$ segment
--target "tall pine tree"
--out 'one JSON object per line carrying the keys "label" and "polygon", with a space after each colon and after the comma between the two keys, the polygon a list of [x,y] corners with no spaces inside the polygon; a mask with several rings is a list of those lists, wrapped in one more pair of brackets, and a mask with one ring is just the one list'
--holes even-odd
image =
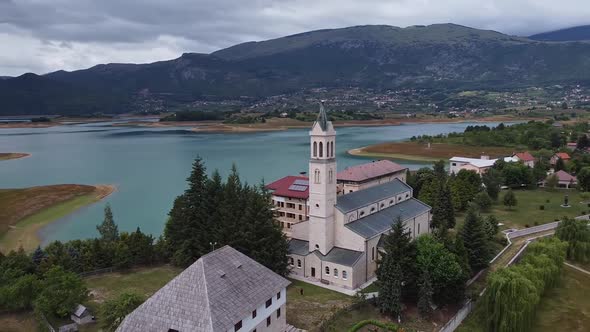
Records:
{"label": "tall pine tree", "polygon": [[112,211],[110,206],[111,205],[107,203],[104,210],[104,219],[101,224],[96,226],[97,230],[99,231],[100,237],[102,241],[111,243],[117,241],[119,237],[118,227],[114,221]]}
{"label": "tall pine tree", "polygon": [[403,272],[400,263],[395,261],[392,259],[385,259],[380,267],[380,272],[378,272],[378,277],[380,281],[379,286],[380,284],[378,303],[381,312],[397,318],[400,315],[403,308],[402,299],[402,286]]}
{"label": "tall pine tree", "polygon": [[460,234],[462,238],[465,249],[466,249],[470,267],[473,272],[478,271],[483,268],[487,267],[490,259],[490,248],[487,240],[488,236],[485,231],[482,219],[479,215],[475,207],[471,206],[468,209],[463,227]]}
{"label": "tall pine tree", "polygon": [[443,228],[445,229],[454,228],[455,224],[455,216],[453,204],[450,190],[447,184],[439,180],[437,190],[435,191],[434,200],[432,207],[432,211],[433,215],[432,217],[431,228],[439,230]]}
{"label": "tall pine tree", "polygon": [[390,261],[395,262],[401,266],[401,277],[404,285],[402,290],[404,299],[414,299],[417,292],[417,273],[415,264],[416,254],[416,245],[412,240],[409,231],[405,231],[401,219],[398,217],[397,221],[393,222],[391,234],[385,235],[384,244],[384,253],[382,257],[381,262],[377,270],[377,276],[380,285],[387,282],[391,281],[387,275],[383,264]]}

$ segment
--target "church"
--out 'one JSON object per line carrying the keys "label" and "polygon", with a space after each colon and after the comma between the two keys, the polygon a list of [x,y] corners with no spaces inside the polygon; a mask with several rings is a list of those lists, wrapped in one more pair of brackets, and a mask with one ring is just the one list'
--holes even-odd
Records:
{"label": "church", "polygon": [[374,181],[369,185],[338,195],[337,172],[337,165],[335,156],[336,132],[322,105],[319,114],[309,134],[310,142],[309,178],[306,182],[299,178],[293,189],[308,187],[309,194],[305,202],[305,214],[309,216],[289,225],[289,262],[291,269],[291,274],[298,277],[348,289],[355,289],[376,276],[378,253],[383,242],[383,235],[390,232],[392,224],[400,219],[413,238],[430,232],[431,207],[413,197],[413,190],[405,181],[405,176],[390,176],[386,182]]}

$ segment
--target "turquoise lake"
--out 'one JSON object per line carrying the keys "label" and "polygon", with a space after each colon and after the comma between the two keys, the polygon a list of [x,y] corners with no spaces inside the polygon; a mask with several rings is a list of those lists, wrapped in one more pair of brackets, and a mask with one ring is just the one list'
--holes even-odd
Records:
{"label": "turquoise lake", "polygon": [[[283,176],[307,171],[308,153],[308,130],[293,130],[274,132],[228,134],[196,133],[184,128],[111,127],[109,123],[60,126],[51,128],[0,129],[0,151],[31,153],[31,157],[0,162],[0,188],[12,188],[65,183],[88,184],[115,184],[119,189],[103,201],[84,208],[44,228],[40,233],[45,243],[52,240],[66,240],[97,236],[95,225],[101,222],[105,202],[111,202],[115,219],[121,231],[129,231],[139,227],[145,232],[159,235],[162,231],[174,198],[183,192],[192,161],[198,154],[203,158],[209,172],[216,168],[225,176],[233,163],[237,165],[241,178],[251,183],[258,183],[263,179],[268,183]],[[457,123],[407,124],[398,126],[337,128],[338,135],[336,144],[338,169],[372,160],[346,154],[347,150],[382,142],[403,140],[415,135],[427,134],[431,135],[463,130],[467,126],[475,123]],[[419,163],[395,160],[399,163],[414,169],[427,165]],[[498,123],[487,123],[492,127]]]}

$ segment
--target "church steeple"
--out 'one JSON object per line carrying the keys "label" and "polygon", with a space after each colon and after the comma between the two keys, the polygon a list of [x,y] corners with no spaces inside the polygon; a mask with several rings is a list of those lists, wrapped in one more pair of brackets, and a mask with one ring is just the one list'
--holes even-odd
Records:
{"label": "church steeple", "polygon": [[320,103],[320,110],[317,119],[314,123],[310,134],[309,191],[309,202],[310,206],[309,219],[309,251],[319,250],[324,256],[331,250],[334,245],[334,235],[335,231],[334,227],[334,207],[336,203],[336,168],[335,149],[336,133],[332,124],[328,119],[323,103]]}

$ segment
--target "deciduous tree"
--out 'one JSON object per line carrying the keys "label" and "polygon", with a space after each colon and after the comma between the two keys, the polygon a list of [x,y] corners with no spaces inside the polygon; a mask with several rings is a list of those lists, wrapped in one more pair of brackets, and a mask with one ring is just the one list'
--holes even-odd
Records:
{"label": "deciduous tree", "polygon": [[118,227],[114,221],[112,211],[110,206],[111,205],[107,203],[104,210],[104,219],[102,223],[96,227],[100,235],[100,240],[107,242],[115,242],[119,236]]}
{"label": "deciduous tree", "polygon": [[142,295],[132,292],[126,291],[117,296],[116,298],[105,301],[100,308],[100,322],[102,327],[107,331],[115,331],[125,317],[129,314],[145,301],[144,297]]}
{"label": "deciduous tree", "polygon": [[510,188],[504,195],[503,199],[503,203],[508,209],[512,209],[513,207],[517,205],[517,201],[516,197],[514,193]]}

